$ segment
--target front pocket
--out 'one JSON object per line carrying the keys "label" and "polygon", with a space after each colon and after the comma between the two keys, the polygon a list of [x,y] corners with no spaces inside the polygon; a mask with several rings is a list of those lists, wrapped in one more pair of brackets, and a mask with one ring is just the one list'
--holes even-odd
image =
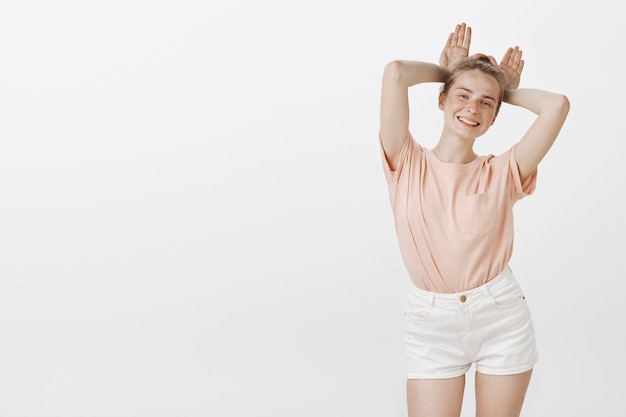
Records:
{"label": "front pocket", "polygon": [[430,303],[426,303],[413,301],[408,303],[405,309],[405,317],[407,321],[414,322],[421,322],[428,319],[433,309],[433,307]]}
{"label": "front pocket", "polygon": [[510,291],[504,291],[497,294],[491,296],[492,299],[495,305],[502,308],[509,306],[513,306],[517,304],[525,302],[525,297],[523,293],[519,287],[518,287]]}
{"label": "front pocket", "polygon": [[493,228],[495,222],[496,206],[495,200],[489,192],[469,195],[464,198],[461,208],[461,232],[480,237],[487,235]]}
{"label": "front pocket", "polygon": [[420,311],[406,311],[405,313],[405,317],[407,321],[412,322],[421,322],[426,320],[430,317],[431,310],[427,309],[423,309]]}

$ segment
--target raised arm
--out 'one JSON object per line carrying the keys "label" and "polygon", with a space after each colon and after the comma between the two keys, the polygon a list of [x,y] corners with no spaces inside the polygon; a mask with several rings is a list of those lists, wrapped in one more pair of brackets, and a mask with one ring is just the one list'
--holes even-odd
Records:
{"label": "raised arm", "polygon": [[519,79],[524,63],[521,59],[521,51],[517,47],[507,50],[500,65],[509,80],[503,101],[510,104],[528,109],[537,115],[536,119],[517,145],[515,151],[515,156],[522,181],[535,171],[538,165],[550,149],[557,137],[564,123],[569,111],[569,100],[564,95],[537,89],[518,89]]}
{"label": "raised arm", "polygon": [[463,23],[456,26],[455,31],[450,34],[445,45],[440,58],[440,65],[426,62],[396,60],[387,64],[384,70],[382,85],[380,124],[380,137],[386,157],[391,169],[395,170],[397,166],[397,160],[404,141],[408,134],[409,122],[409,111],[408,88],[419,83],[432,82],[443,82],[448,74],[448,70],[462,60],[467,58],[471,39],[471,29]]}
{"label": "raised arm", "polygon": [[505,91],[505,102],[528,109],[537,115],[536,119],[517,145],[515,151],[515,156],[522,181],[534,172],[540,162],[550,149],[557,137],[566,119],[569,109],[569,102],[566,96],[537,89],[518,89]]}
{"label": "raised arm", "polygon": [[425,82],[443,82],[447,73],[441,66],[432,63],[413,61],[404,61],[396,60],[386,65],[383,76],[381,100],[380,129],[380,139],[388,162],[392,170],[396,169],[398,157],[404,141],[408,134],[409,120],[409,110],[408,87]]}

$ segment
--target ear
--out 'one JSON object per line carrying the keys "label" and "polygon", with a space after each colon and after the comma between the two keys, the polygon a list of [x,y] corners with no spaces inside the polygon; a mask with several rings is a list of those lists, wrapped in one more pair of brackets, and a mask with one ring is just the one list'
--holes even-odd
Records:
{"label": "ear", "polygon": [[438,101],[438,106],[440,110],[443,110],[444,108],[445,96],[443,92],[439,92]]}
{"label": "ear", "polygon": [[490,125],[491,127],[493,125],[497,117],[497,115],[495,115]]}

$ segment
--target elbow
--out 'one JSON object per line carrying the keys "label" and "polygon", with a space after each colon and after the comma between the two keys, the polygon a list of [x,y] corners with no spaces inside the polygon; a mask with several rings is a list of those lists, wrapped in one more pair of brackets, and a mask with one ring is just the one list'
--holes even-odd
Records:
{"label": "elbow", "polygon": [[550,117],[553,117],[564,120],[566,118],[570,108],[570,103],[568,99],[565,95],[559,94],[552,94],[545,98],[540,109],[536,112],[538,115],[545,114],[546,116],[551,115]]}
{"label": "elbow", "polygon": [[555,108],[559,113],[563,115],[563,117],[566,117],[569,112],[570,107],[570,103],[568,98],[565,95],[559,94],[556,97],[555,104]]}
{"label": "elbow", "polygon": [[566,114],[569,112],[570,106],[570,102],[568,98],[564,95],[560,95],[560,107],[565,114]]}
{"label": "elbow", "polygon": [[385,66],[384,71],[383,77],[386,82],[399,82],[402,78],[402,69],[403,63],[399,60],[395,60],[390,62]]}

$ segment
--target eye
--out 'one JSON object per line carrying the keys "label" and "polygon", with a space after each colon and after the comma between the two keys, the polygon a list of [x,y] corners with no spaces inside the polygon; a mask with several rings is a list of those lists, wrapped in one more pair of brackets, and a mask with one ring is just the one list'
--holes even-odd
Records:
{"label": "eye", "polygon": [[463,99],[467,99],[469,97],[465,94],[459,94],[459,98]]}
{"label": "eye", "polygon": [[487,101],[482,101],[482,105],[486,106],[487,107],[491,107],[492,103],[491,105],[491,102]]}

